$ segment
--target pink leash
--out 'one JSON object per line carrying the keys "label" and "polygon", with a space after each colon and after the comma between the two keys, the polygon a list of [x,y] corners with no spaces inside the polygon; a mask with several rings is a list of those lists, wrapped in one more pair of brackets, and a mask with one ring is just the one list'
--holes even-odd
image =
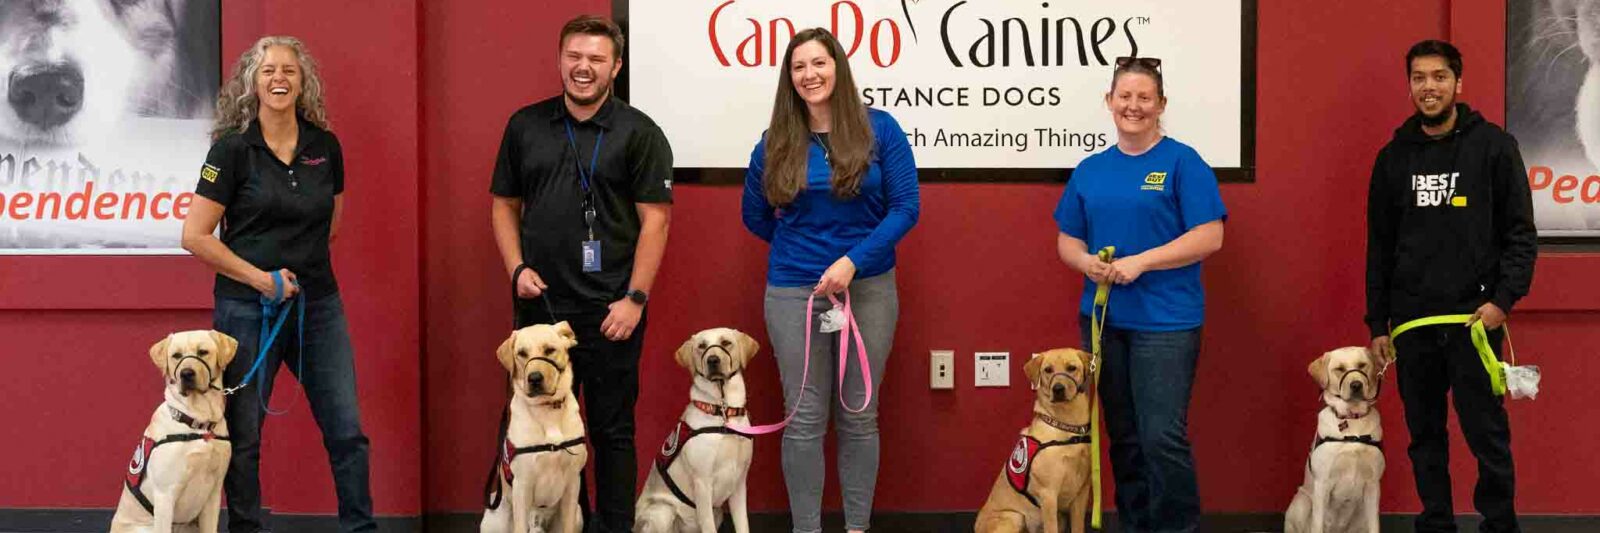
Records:
{"label": "pink leash", "polygon": [[[849,292],[846,288],[842,311],[845,324],[840,332],[839,365],[839,400],[842,407],[852,413],[860,413],[867,408],[872,400],[873,390],[869,360],[862,335],[851,308]],[[801,383],[801,389],[793,408],[783,420],[777,423],[751,427],[741,427],[730,424],[730,428],[745,433],[755,435],[771,433],[786,427],[797,411],[805,392],[804,384],[808,381],[815,293],[808,298],[805,324],[806,332],[804,347],[804,362]],[[848,357],[849,341],[852,335],[856,342],[858,361],[862,371],[862,378],[865,391],[865,400],[859,408],[851,408],[844,397],[843,385],[845,380]],[[830,294],[828,298],[836,308],[841,305],[839,300]]]}

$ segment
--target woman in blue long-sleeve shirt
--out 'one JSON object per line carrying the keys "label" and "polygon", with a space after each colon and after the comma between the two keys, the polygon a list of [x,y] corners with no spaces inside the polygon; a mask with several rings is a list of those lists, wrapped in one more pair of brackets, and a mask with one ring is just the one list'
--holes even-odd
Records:
{"label": "woman in blue long-sleeve shirt", "polygon": [[[790,42],[782,65],[770,125],[751,155],[742,202],[743,222],[751,232],[771,245],[765,303],[766,324],[784,385],[786,402],[795,413],[784,433],[782,456],[795,533],[820,532],[820,512],[825,472],[823,441],[831,409],[837,418],[839,469],[847,530],[864,532],[869,525],[879,454],[876,397],[867,394],[880,383],[898,318],[894,247],[917,221],[920,202],[915,162],[905,134],[893,116],[862,104],[842,47],[828,31],[818,28],[799,32]],[[808,301],[817,296],[812,313],[820,315],[833,307],[825,296],[847,291],[869,355],[871,385],[865,385],[859,364],[848,364],[844,381],[836,385],[838,333],[824,333],[821,320],[814,317],[811,331],[806,331]],[[810,354],[805,353],[806,336],[811,336]]]}

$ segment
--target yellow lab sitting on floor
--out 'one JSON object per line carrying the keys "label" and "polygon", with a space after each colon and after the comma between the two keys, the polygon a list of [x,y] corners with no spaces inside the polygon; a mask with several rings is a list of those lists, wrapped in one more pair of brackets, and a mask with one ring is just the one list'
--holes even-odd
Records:
{"label": "yellow lab sitting on floor", "polygon": [[1092,457],[1090,446],[1090,354],[1076,349],[1065,348],[1047,351],[1032,358],[1025,366],[1027,377],[1036,387],[1032,422],[1021,434],[1004,469],[995,481],[987,501],[977,515],[976,533],[1062,531],[1061,521],[1066,520],[1074,533],[1082,533],[1091,496],[1090,473]]}
{"label": "yellow lab sitting on floor", "polygon": [[150,348],[149,356],[165,378],[165,400],[154,411],[130,463],[120,501],[110,527],[112,533],[185,531],[189,532],[216,533],[219,523],[221,486],[232,451],[224,416],[223,371],[232,360],[237,347],[236,339],[216,331],[197,330],[173,333]]}
{"label": "yellow lab sitting on floor", "polygon": [[509,405],[509,415],[504,439],[499,443],[500,449],[491,492],[480,527],[484,533],[579,532],[583,526],[578,504],[579,474],[587,459],[584,428],[572,390],[574,376],[568,350],[577,344],[574,333],[566,321],[552,325],[533,325],[515,331],[497,350],[497,357],[510,376],[513,392]]}
{"label": "yellow lab sitting on floor", "polygon": [[676,361],[693,375],[689,404],[663,445],[638,500],[634,531],[639,533],[716,532],[723,516],[722,508],[725,503],[736,533],[748,533],[746,477],[753,453],[751,436],[733,429],[729,425],[749,426],[745,384],[742,372],[759,349],[759,344],[747,334],[728,328],[715,328],[699,332],[683,343],[676,353]]}

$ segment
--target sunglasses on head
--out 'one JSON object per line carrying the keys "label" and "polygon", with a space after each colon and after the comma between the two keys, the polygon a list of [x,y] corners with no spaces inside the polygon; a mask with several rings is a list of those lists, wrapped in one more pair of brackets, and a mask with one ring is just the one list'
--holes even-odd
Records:
{"label": "sunglasses on head", "polygon": [[1127,68],[1131,65],[1136,63],[1152,70],[1159,70],[1161,66],[1161,59],[1153,57],[1140,57],[1124,56],[1115,58],[1115,66],[1119,69]]}

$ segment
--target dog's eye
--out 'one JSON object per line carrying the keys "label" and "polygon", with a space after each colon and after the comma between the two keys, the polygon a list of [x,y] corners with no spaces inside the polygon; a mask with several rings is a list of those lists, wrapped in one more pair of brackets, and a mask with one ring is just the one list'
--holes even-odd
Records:
{"label": "dog's eye", "polygon": [[528,357],[526,350],[519,350],[516,355],[520,358],[524,358]]}
{"label": "dog's eye", "polygon": [[1368,364],[1364,362],[1360,363],[1358,363],[1357,368],[1359,369],[1363,369],[1367,368]]}
{"label": "dog's eye", "polygon": [[1043,370],[1047,373],[1053,373],[1053,366],[1046,366]]}
{"label": "dog's eye", "polygon": [[552,347],[548,346],[544,348],[544,352],[543,352],[545,356],[549,356],[553,354],[556,350]]}
{"label": "dog's eye", "polygon": [[1066,371],[1070,373],[1075,372],[1079,369],[1075,366],[1073,366],[1069,365],[1066,369]]}
{"label": "dog's eye", "polygon": [[205,356],[209,355],[209,351],[204,349],[202,349],[197,352],[199,356]]}
{"label": "dog's eye", "polygon": [[707,348],[707,343],[703,341],[701,341],[698,345],[699,349],[703,350]]}
{"label": "dog's eye", "polygon": [[181,351],[177,353],[173,353],[170,358],[176,359],[182,357]]}

